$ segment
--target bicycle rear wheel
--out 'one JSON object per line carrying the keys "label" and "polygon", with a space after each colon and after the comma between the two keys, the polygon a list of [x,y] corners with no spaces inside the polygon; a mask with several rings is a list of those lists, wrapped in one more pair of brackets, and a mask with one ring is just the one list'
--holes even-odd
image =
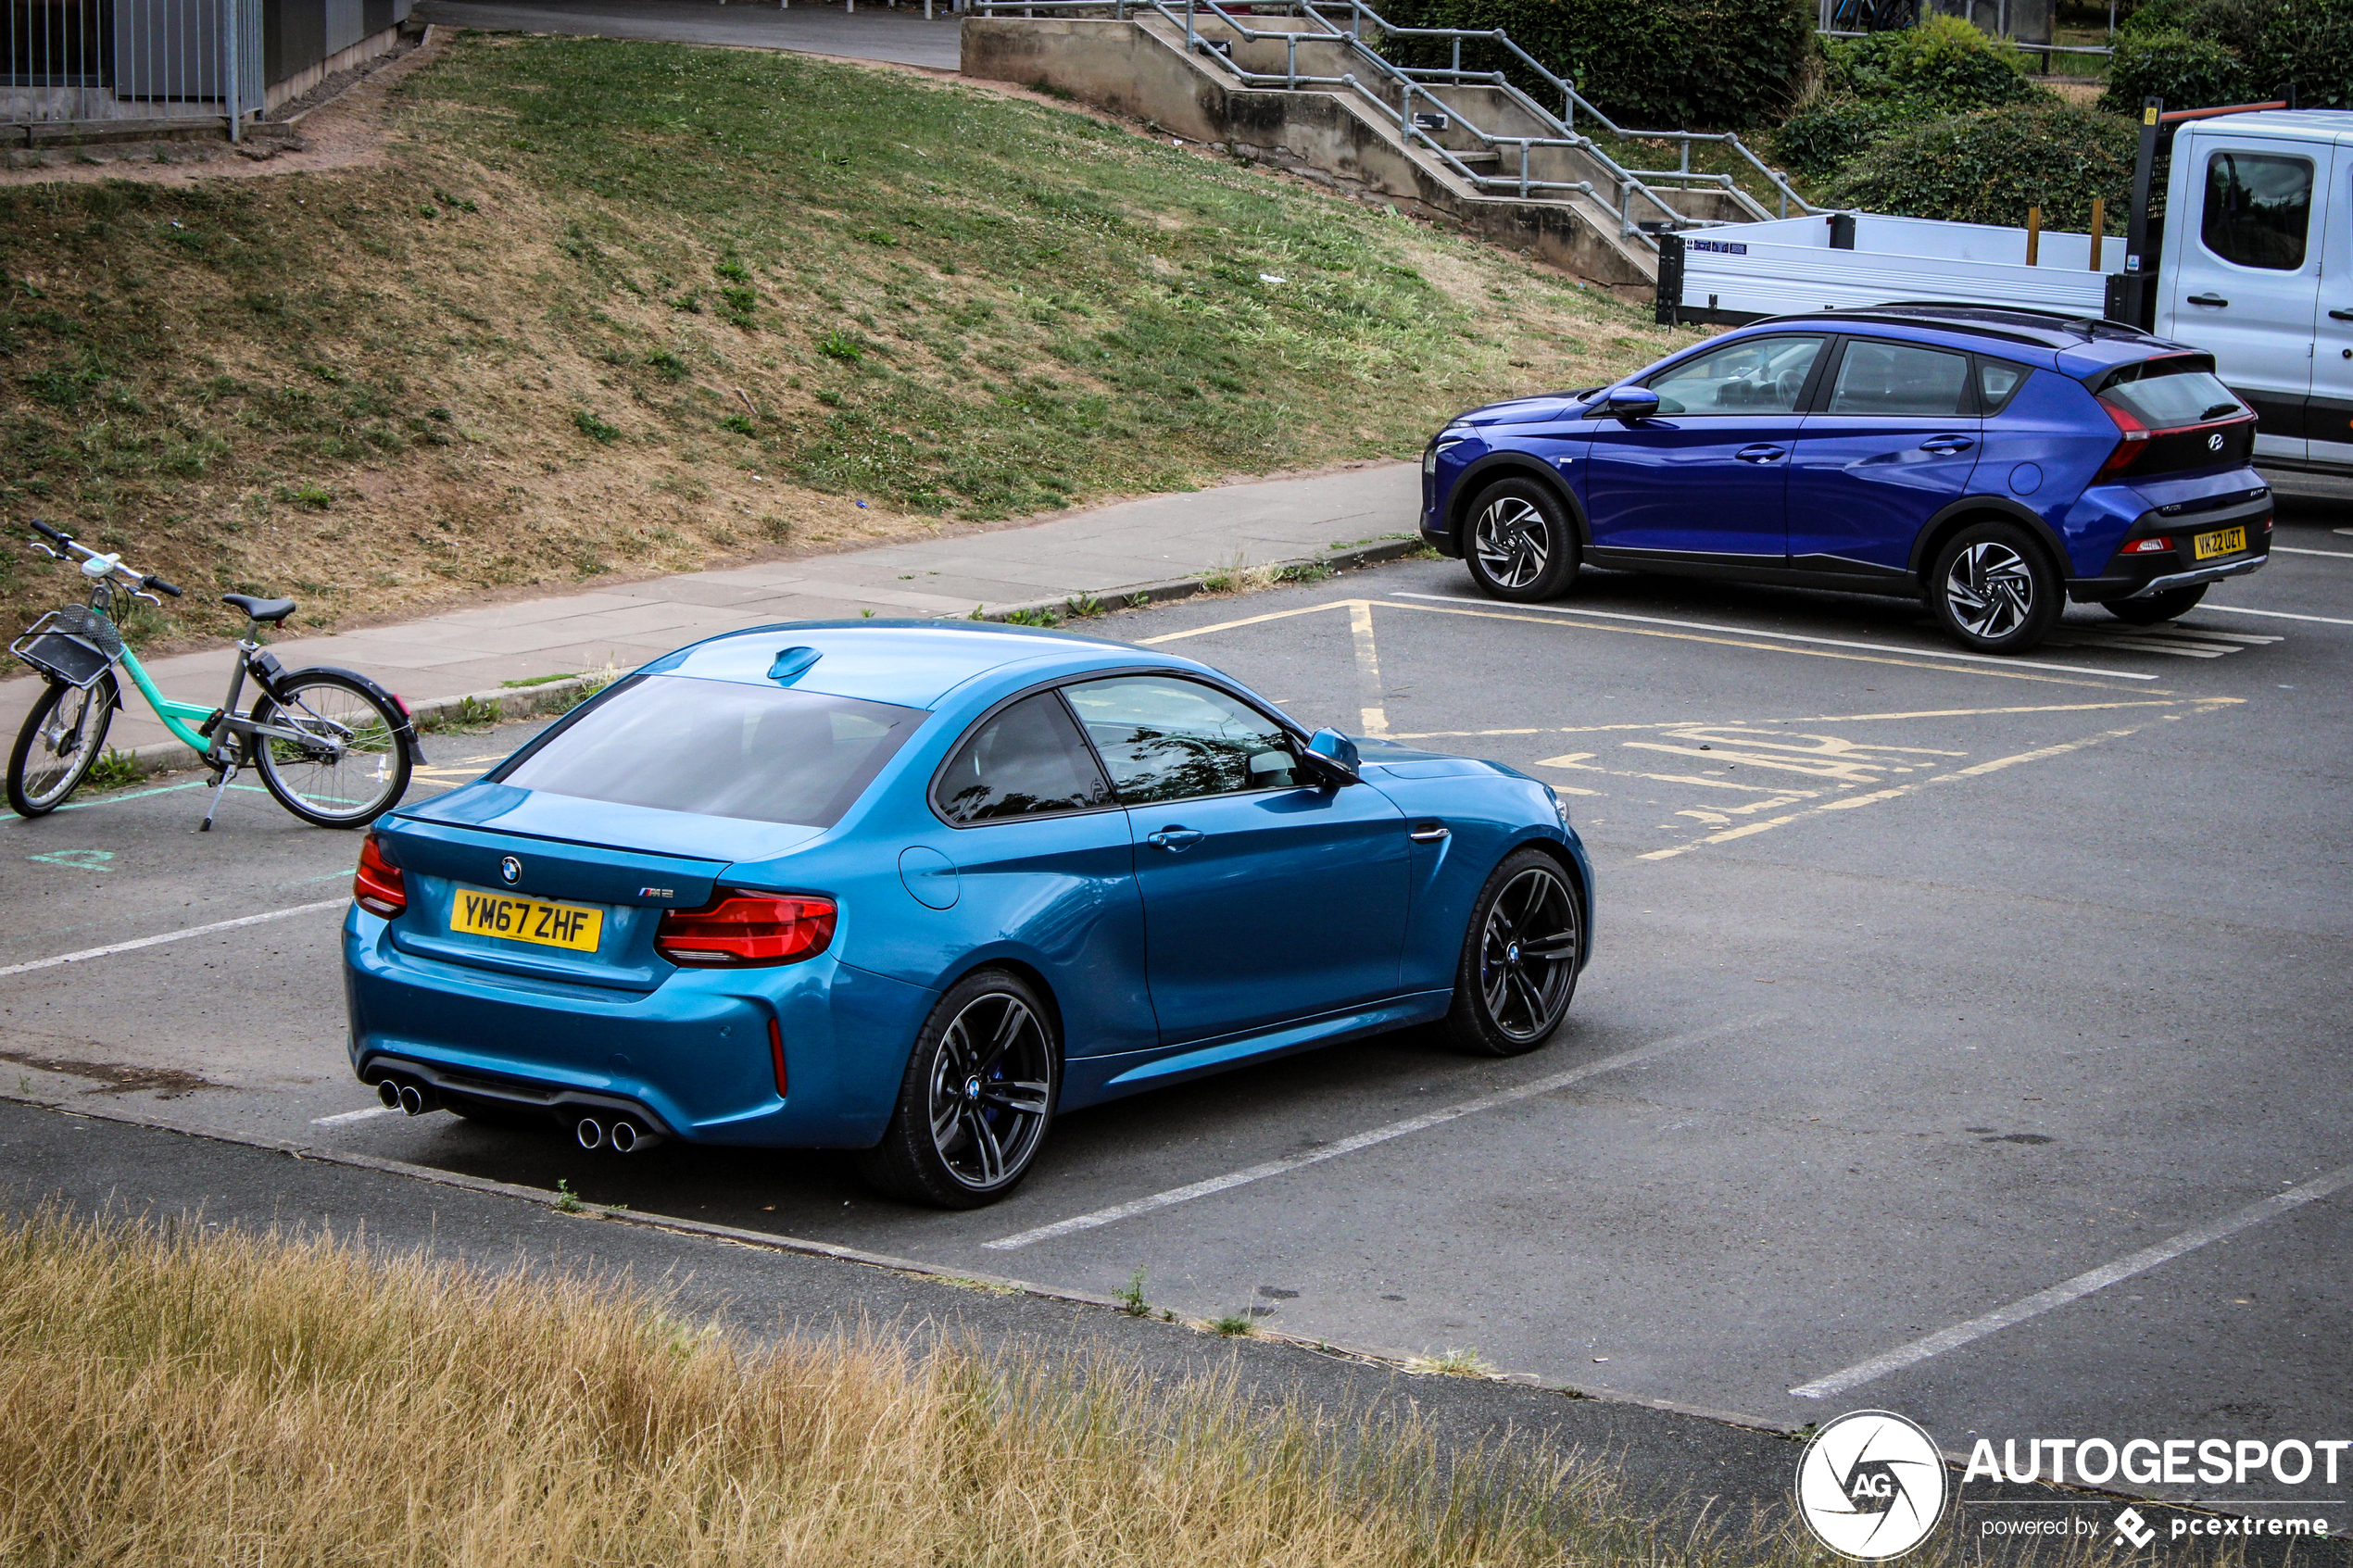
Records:
{"label": "bicycle rear wheel", "polygon": [[31,819],[53,811],[72,795],[100,757],[120,694],[110,672],[85,688],[75,688],[53,681],[28,715],[11,752],[6,784],[8,804],[19,815]]}
{"label": "bicycle rear wheel", "polygon": [[277,697],[266,696],[253,709],[255,725],[293,732],[298,737],[258,733],[253,738],[256,765],[269,792],[294,816],[318,826],[343,828],[363,826],[397,803],[410,782],[411,761],[401,737],[407,721],[381,694],[348,674],[328,670],[295,671],[279,680]]}

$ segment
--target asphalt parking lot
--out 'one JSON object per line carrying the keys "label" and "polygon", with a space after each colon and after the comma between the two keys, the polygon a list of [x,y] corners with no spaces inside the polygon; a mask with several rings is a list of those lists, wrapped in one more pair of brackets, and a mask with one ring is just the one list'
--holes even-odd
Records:
{"label": "asphalt parking lot", "polygon": [[[1330,1049],[1070,1116],[1013,1199],[973,1215],[916,1211],[871,1198],[833,1157],[661,1149],[629,1159],[582,1152],[559,1137],[382,1114],[346,1070],[334,941],[355,842],[298,825],[258,791],[233,791],[215,834],[196,836],[202,790],[170,778],[0,832],[0,1086],[549,1187],[561,1179],[587,1198],[1107,1293],[1141,1272],[1149,1298],[1202,1316],[1247,1311],[1306,1336],[1424,1354],[1456,1348],[1545,1381],[1795,1423],[1872,1405],[1905,1411],[1956,1450],[1982,1435],[2317,1439],[2353,1436],[2353,1088],[2347,1077],[2348,649],[2353,649],[2353,546],[2341,508],[2289,512],[2272,566],[2171,626],[2140,631],[2081,609],[2029,660],[1960,657],[1911,605],[1590,573],[1573,599],[1525,609],[1475,598],[1457,562],[1418,561],[1242,597],[1202,599],[1097,622],[1107,634],[1198,657],[1239,675],[1302,720],[1504,759],[1559,788],[1596,859],[1596,953],[1567,1029],[1542,1052],[1504,1062],[1462,1060],[1418,1032]],[[431,737],[420,791],[469,779],[531,731]],[[2257,1480],[2171,1492],[2249,1504],[2281,1494]],[[2353,1528],[2348,1474],[2325,1512]]]}

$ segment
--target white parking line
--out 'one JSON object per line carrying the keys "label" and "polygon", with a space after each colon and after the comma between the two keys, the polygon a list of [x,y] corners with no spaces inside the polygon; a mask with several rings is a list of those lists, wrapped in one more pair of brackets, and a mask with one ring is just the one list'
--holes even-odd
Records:
{"label": "white parking line", "polygon": [[[2155,680],[2154,674],[2045,663],[1999,656],[1982,656],[1963,652],[1874,644],[1687,621],[1547,604],[1517,604],[1510,608],[1666,626],[1907,657],[1980,662],[2009,669],[2031,669],[2105,678]],[[1489,608],[1494,601],[1392,590],[1390,596],[1458,605],[1466,608]]]}
{"label": "white parking line", "polygon": [[1789,1390],[1795,1397],[1816,1399],[1871,1381],[2043,1313],[2352,1185],[2353,1166],[2347,1166],[2248,1206],[2230,1215],[2071,1278],[2062,1283],[1841,1371]]}
{"label": "white parking line", "polygon": [[1008,1250],[1103,1225],[1290,1172],[1486,1110],[1548,1094],[1596,1075],[1641,1064],[1679,1048],[1753,1028],[1783,1017],[1780,1011],[1768,1011],[1671,1037],[1621,1054],[1353,1135],[1307,1153],[1290,1156],[983,1243],[989,1249]]}
{"label": "white parking line", "polygon": [[2201,610],[2283,619],[2339,625],[2353,625],[2353,620],[2272,610],[2259,609],[2208,602],[2200,606]]}
{"label": "white parking line", "polygon": [[350,900],[340,897],[220,922],[0,968],[0,978],[109,956],[214,933],[266,922],[306,913],[345,907]]}
{"label": "white parking line", "polygon": [[396,1108],[375,1106],[315,1119],[311,1121],[311,1125],[325,1126],[352,1123],[379,1117],[402,1114]]}
{"label": "white parking line", "polygon": [[2334,558],[2353,559],[2353,552],[2323,550],[2281,546],[2276,545],[2271,547],[2274,553],[2289,553]]}

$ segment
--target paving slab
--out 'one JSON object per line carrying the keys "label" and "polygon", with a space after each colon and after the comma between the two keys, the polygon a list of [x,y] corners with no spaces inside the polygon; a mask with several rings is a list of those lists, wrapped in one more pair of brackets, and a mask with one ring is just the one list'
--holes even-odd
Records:
{"label": "paving slab", "polygon": [[456,0],[422,0],[414,13],[428,23],[488,30],[762,48],[887,62],[953,72],[960,65],[959,20],[942,0],[927,21],[923,0],[897,7],[874,0],[866,4],[726,4],[705,0],[563,0],[547,5],[520,0],[485,4]]}

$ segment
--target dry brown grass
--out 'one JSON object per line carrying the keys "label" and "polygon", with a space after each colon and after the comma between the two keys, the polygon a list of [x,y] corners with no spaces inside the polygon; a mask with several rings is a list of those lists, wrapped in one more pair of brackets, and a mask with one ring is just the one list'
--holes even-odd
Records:
{"label": "dry brown grass", "polygon": [[[1329,1568],[1743,1563],[1824,1568],[1831,1561],[1778,1521],[1634,1498],[1607,1467],[1516,1444],[1498,1453],[1442,1447],[1419,1422],[1250,1407],[1228,1374],[1176,1383],[1096,1357],[1061,1358],[1032,1346],[998,1354],[870,1331],[850,1340],[750,1342],[635,1288],[482,1270],[318,1237],[292,1241],[186,1222],[110,1226],[49,1210],[0,1227],[0,1563],[38,1565],[337,1564],[980,1565]],[[1944,1568],[1970,1555],[1950,1530],[1910,1561]]]}

